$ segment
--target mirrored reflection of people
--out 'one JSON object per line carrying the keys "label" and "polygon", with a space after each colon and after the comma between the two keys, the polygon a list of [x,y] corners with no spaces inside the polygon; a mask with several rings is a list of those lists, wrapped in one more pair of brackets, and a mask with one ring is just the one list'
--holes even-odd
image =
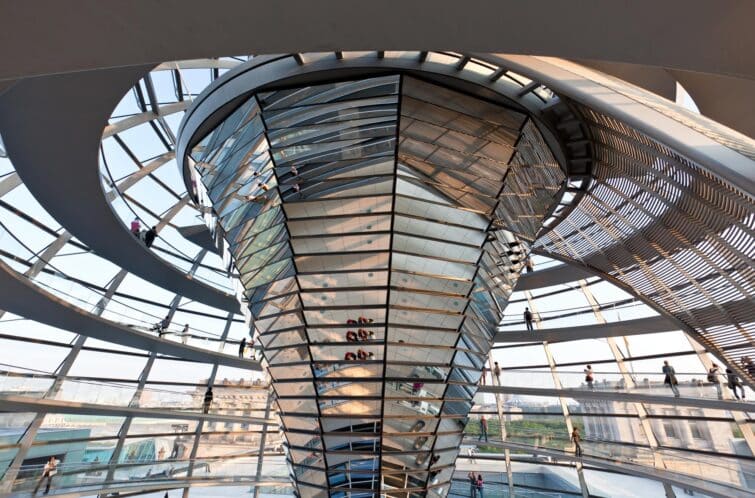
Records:
{"label": "mirrored reflection of people", "polygon": [[157,231],[156,226],[152,226],[145,234],[144,237],[144,241],[147,248],[151,248],[157,236]]}
{"label": "mirrored reflection of people", "polygon": [[575,446],[575,455],[578,457],[582,457],[583,454],[581,444],[581,438],[578,427],[574,427],[574,428],[571,434],[571,439]]}
{"label": "mirrored reflection of people", "polygon": [[240,341],[239,345],[238,356],[239,358],[243,358],[247,343],[245,337]]}
{"label": "mirrored reflection of people", "polygon": [[664,365],[662,371],[665,376],[664,380],[664,384],[668,385],[674,394],[675,397],[680,397],[680,393],[678,387],[678,381],[675,374],[675,369],[667,362],[669,361],[664,361]]}
{"label": "mirrored reflection of people", "polygon": [[42,482],[46,480],[46,485],[45,489],[44,494],[48,494],[51,486],[52,479],[57,473],[58,460],[53,456],[51,456],[44,466],[42,475],[40,479],[34,489],[32,494],[35,495],[38,491],[42,483]]}
{"label": "mirrored reflection of people", "polygon": [[707,380],[713,384],[716,390],[718,399],[721,400],[723,399],[722,389],[719,377],[720,373],[718,365],[713,364],[708,371]]}
{"label": "mirrored reflection of people", "polygon": [[531,259],[529,258],[527,258],[526,263],[526,271],[527,273],[531,273],[534,269],[534,265]]}
{"label": "mirrored reflection of people", "polygon": [[182,331],[181,339],[183,344],[187,344],[189,336],[189,324],[185,324],[185,326]]}
{"label": "mirrored reflection of people", "polygon": [[478,440],[482,440],[484,438],[485,442],[489,441],[488,440],[488,425],[487,420],[485,416],[481,416],[480,421],[480,434]]}
{"label": "mirrored reflection of people", "polygon": [[208,388],[205,394],[203,404],[203,413],[206,414],[208,413],[214,397],[213,392],[211,387],[208,387]]}
{"label": "mirrored reflection of people", "polygon": [[500,377],[501,373],[501,369],[498,362],[494,362],[494,367],[493,372],[495,376],[497,381],[497,385],[501,385]]}
{"label": "mirrored reflection of people", "polygon": [[587,365],[585,369],[584,368],[585,380],[589,390],[594,390],[594,382],[593,371],[591,367],[591,365]]}
{"label": "mirrored reflection of people", "polygon": [[524,311],[523,315],[527,330],[529,331],[533,331],[533,323],[532,325],[533,316],[531,312],[527,306]]}
{"label": "mirrored reflection of people", "polygon": [[483,366],[482,370],[482,374],[480,380],[480,384],[481,386],[485,386],[486,384],[487,366]]}
{"label": "mirrored reflection of people", "polygon": [[741,391],[741,399],[745,399],[745,394],[744,387],[741,381],[737,375],[731,368],[727,367],[726,369],[727,383],[728,388],[732,391],[736,399],[739,401],[740,397],[737,393],[737,386]]}
{"label": "mirrored reflection of people", "polygon": [[467,476],[469,481],[470,487],[470,495],[472,498],[476,498],[477,479],[475,473],[473,472],[469,472],[468,476]]}

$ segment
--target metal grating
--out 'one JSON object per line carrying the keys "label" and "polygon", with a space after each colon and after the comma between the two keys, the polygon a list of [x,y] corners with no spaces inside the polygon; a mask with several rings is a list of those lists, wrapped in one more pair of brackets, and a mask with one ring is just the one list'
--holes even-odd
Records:
{"label": "metal grating", "polygon": [[615,119],[578,105],[579,112],[590,126],[595,148],[594,181],[581,203],[563,222],[536,243],[536,249],[556,256],[579,261],[608,275],[683,323],[712,351],[740,370],[739,374],[755,383],[742,366],[744,357],[755,357],[753,338],[755,331],[755,203],[752,198],[732,185],[727,184],[676,152]]}

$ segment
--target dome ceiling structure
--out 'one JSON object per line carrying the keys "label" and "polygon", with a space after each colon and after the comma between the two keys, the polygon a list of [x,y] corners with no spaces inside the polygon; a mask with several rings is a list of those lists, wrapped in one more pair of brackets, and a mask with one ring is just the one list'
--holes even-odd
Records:
{"label": "dome ceiling structure", "polygon": [[[718,76],[751,81],[742,58],[706,56],[726,45],[726,38],[700,29],[698,57],[683,57],[681,36],[649,58],[621,49],[618,35],[590,54],[577,40],[539,53],[597,62],[586,65],[550,57],[494,53],[482,34],[459,40],[459,51],[379,51],[297,52],[243,49],[233,21],[228,25],[227,52],[279,54],[166,61],[176,56],[217,56],[185,42],[170,55],[148,28],[126,48],[119,36],[82,59],[38,57],[0,67],[0,217],[0,494],[22,497],[49,483],[52,496],[133,495],[469,496],[468,472],[482,474],[486,493],[498,496],[750,496],[755,482],[751,417],[755,266],[755,141],[629,82],[653,85],[658,76],[635,74],[630,64],[647,63],[689,85],[692,98]],[[729,104],[716,107],[700,92],[701,112],[746,132],[748,126]],[[62,15],[60,25],[14,53],[45,44],[74,19]],[[130,231],[136,219],[142,231],[154,226],[158,236],[150,248]],[[664,380],[663,361],[674,366],[679,398]],[[44,478],[44,464],[55,456],[58,474]],[[576,457],[571,434],[581,432],[583,457]],[[402,22],[395,26],[396,44],[407,35]],[[290,40],[306,49],[306,30]],[[706,9],[688,5],[691,22]],[[24,7],[13,7],[6,19],[24,15]],[[531,327],[522,319],[525,306],[533,315]],[[684,71],[702,71],[697,78],[681,78]],[[7,29],[7,37],[21,40],[17,29]],[[365,30],[363,43],[378,34]]]}

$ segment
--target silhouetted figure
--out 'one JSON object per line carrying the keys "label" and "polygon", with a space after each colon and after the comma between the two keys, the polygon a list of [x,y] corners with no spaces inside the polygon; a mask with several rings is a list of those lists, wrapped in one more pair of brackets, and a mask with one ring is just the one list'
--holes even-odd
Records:
{"label": "silhouetted figure", "polygon": [[497,383],[500,387],[501,382],[500,381],[501,369],[497,360],[494,364],[493,372],[497,381]]}
{"label": "silhouetted figure", "polygon": [[181,335],[181,339],[183,344],[187,344],[190,333],[189,332],[189,324],[185,324],[185,326],[182,331]]}
{"label": "silhouetted figure", "polygon": [[247,341],[246,343],[246,338],[244,337],[239,344],[239,348],[238,353],[239,358],[243,358],[244,356],[244,352],[246,347]]}
{"label": "silhouetted figure", "polygon": [[169,316],[166,316],[160,323],[158,327],[158,336],[161,337],[166,333],[168,329],[170,324],[170,320]]}
{"label": "silhouetted figure", "polygon": [[154,241],[157,236],[157,233],[156,226],[154,226],[148,230],[145,234],[144,237],[144,241],[147,248],[149,248],[153,245]]}
{"label": "silhouetted figure", "polygon": [[214,397],[213,392],[211,387],[208,387],[208,388],[204,396],[203,407],[203,411],[206,415],[208,413]]}
{"label": "silhouetted figure", "polygon": [[532,319],[533,321],[533,316],[529,309],[530,308],[525,308],[523,315],[527,330],[531,331],[535,330],[533,328]]}
{"label": "silhouetted figure", "polygon": [[669,361],[664,361],[664,365],[662,371],[665,374],[664,383],[670,387],[675,397],[680,397],[680,393],[678,387],[678,381],[675,374],[675,369],[667,362]]}
{"label": "silhouetted figure", "polygon": [[745,393],[743,385],[740,379],[732,369],[727,367],[726,369],[727,383],[728,388],[732,391],[736,399],[740,400],[740,396],[737,393],[736,387],[739,387],[741,391],[741,399],[746,399],[745,398]]}

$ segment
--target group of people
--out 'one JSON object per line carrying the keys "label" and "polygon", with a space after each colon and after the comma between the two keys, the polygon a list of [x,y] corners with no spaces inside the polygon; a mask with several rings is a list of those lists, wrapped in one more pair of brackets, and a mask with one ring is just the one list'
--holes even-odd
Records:
{"label": "group of people", "polygon": [[244,358],[245,352],[248,346],[251,350],[250,358],[253,360],[256,360],[256,351],[254,348],[254,338],[251,338],[248,343],[245,336],[239,343],[239,347],[238,354],[239,358]]}
{"label": "group of people", "polygon": [[476,476],[474,472],[469,472],[468,476],[468,480],[470,485],[470,496],[474,498],[484,498],[483,489],[484,491],[484,482],[481,474],[477,474]]}
{"label": "group of people", "polygon": [[[168,315],[162,320],[151,327],[150,331],[157,331],[158,337],[162,338],[163,335],[170,333],[168,330],[171,322],[170,316]],[[188,322],[181,331],[176,334],[181,336],[181,340],[183,344],[187,344],[189,337],[191,336]]]}
{"label": "group of people", "polygon": [[366,360],[374,358],[374,352],[368,352],[361,348],[360,348],[355,352],[349,351],[345,353],[344,358],[345,361]]}
{"label": "group of people", "polygon": [[372,331],[368,331],[361,328],[356,331],[350,330],[346,331],[346,340],[349,342],[362,342],[374,339],[375,333]]}
{"label": "group of people", "polygon": [[[497,386],[501,384],[500,380],[500,376],[502,371],[500,366],[498,362],[494,362],[494,366],[492,371],[495,378],[497,382]],[[488,370],[486,366],[483,366],[482,373],[480,380],[480,385],[485,386],[486,384],[486,378]]]}
{"label": "group of people", "polygon": [[[738,400],[745,399],[744,385],[738,375],[731,368],[727,367],[725,371],[727,386],[733,393],[734,397]],[[678,381],[674,367],[670,365],[668,361],[664,361],[664,365],[662,371],[664,375],[664,384],[669,386],[675,397],[680,397],[680,392],[678,388]],[[723,393],[721,383],[721,376],[720,367],[715,363],[708,369],[707,376],[707,381],[713,384],[716,390],[718,399],[723,399]],[[755,374],[755,367],[751,370],[747,368],[749,359],[746,357],[742,359],[743,366],[751,375]],[[737,391],[738,387],[739,393]]]}
{"label": "group of people", "polygon": [[[360,328],[355,332],[349,329],[346,333],[346,340],[349,342],[362,342],[374,339],[374,332]],[[344,356],[344,360],[349,361],[374,359],[374,353],[366,351],[360,347],[356,352],[350,351],[346,352]],[[367,325],[373,323],[373,319],[360,316],[356,319],[347,319],[346,324],[349,325]]]}
{"label": "group of people", "polygon": [[144,241],[146,247],[150,248],[153,244],[157,236],[157,228],[158,227],[154,226],[149,229],[145,231],[141,229],[141,223],[138,218],[134,218],[130,226],[130,230],[133,235],[139,239]]}

